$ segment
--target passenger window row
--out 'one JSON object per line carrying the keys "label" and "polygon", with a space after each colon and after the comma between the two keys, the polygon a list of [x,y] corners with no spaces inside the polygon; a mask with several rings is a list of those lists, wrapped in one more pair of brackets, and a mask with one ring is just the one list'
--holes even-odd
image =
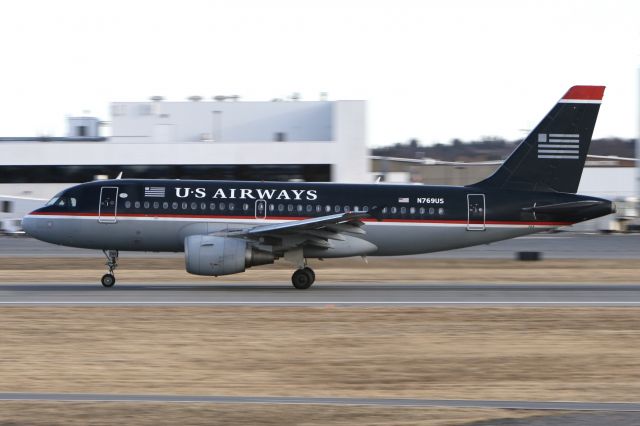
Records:
{"label": "passenger window row", "polygon": [[[143,202],[139,201],[134,202],[127,200],[124,204],[125,209],[139,208],[158,210],[162,207],[162,210],[180,210],[219,211],[232,211],[236,210],[236,204],[232,202],[227,203],[223,202],[180,202],[175,201],[171,203],[165,201],[161,203],[157,201],[152,202],[148,201]],[[353,206],[353,210],[349,205],[325,205],[269,203],[267,208],[270,213],[298,213],[296,214],[309,213],[328,214],[354,211],[357,212],[369,212],[369,206]],[[422,207],[393,206],[383,208],[381,212],[383,217],[404,216],[408,215],[413,216],[436,216],[434,215],[443,216],[445,212],[444,208]],[[255,209],[253,204],[244,203],[237,206],[239,210],[247,212]],[[263,211],[263,204],[258,204],[258,210]]]}

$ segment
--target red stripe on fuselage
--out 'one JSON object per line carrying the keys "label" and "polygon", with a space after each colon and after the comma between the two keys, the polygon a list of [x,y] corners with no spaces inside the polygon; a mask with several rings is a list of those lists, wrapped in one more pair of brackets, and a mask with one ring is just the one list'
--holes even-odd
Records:
{"label": "red stripe on fuselage", "polygon": [[[298,220],[310,219],[311,217],[270,216],[263,219],[258,219],[253,216],[233,216],[211,215],[166,214],[152,214],[146,215],[126,213],[122,214],[118,213],[115,218],[182,218],[205,219],[233,219],[256,220],[289,220],[293,221]],[[400,219],[386,218],[381,220],[373,219],[359,219],[365,222],[418,223],[464,224],[469,222],[465,220],[448,220],[418,219]],[[573,224],[573,222],[558,222],[540,221],[536,222],[526,221],[485,221],[484,223],[488,225],[527,225],[550,226],[565,226]],[[50,212],[35,212],[30,215],[82,217],[98,217],[98,213],[80,213],[66,212],[62,213]],[[482,222],[473,221],[472,224],[482,224]],[[110,218],[112,216],[106,215],[102,217]]]}

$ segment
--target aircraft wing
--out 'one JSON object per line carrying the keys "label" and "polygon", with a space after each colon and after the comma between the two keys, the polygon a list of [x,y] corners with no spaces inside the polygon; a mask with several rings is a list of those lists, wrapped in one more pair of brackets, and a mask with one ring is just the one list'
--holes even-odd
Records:
{"label": "aircraft wing", "polygon": [[363,212],[347,212],[296,221],[266,225],[257,226],[244,231],[245,235],[250,236],[255,236],[278,233],[286,233],[320,229],[332,225],[347,224],[358,227],[363,224],[359,219],[369,217],[369,213]]}
{"label": "aircraft wing", "polygon": [[267,225],[259,225],[252,228],[236,231],[229,232],[229,236],[238,237],[255,237],[269,235],[301,233],[305,233],[306,231],[331,230],[340,232],[340,230],[361,234],[365,233],[360,227],[365,224],[359,219],[370,217],[370,214],[366,212],[349,212],[345,213],[340,213],[324,216]]}

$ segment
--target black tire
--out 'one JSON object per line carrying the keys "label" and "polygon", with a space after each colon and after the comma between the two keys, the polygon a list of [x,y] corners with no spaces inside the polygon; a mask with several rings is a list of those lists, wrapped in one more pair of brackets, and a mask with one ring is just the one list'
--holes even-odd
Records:
{"label": "black tire", "polygon": [[302,268],[306,271],[311,275],[312,283],[312,285],[315,281],[316,277],[315,273],[312,268],[306,267],[304,268]]}
{"label": "black tire", "polygon": [[301,290],[308,289],[313,283],[313,278],[312,274],[305,269],[298,269],[293,273],[292,278],[292,283],[295,288]]}
{"label": "black tire", "polygon": [[102,285],[107,288],[113,287],[116,281],[115,276],[111,274],[106,274],[102,276],[101,281]]}

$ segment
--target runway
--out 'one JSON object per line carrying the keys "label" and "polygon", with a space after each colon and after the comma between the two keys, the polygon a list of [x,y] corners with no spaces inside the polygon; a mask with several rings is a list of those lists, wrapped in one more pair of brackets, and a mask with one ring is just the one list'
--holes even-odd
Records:
{"label": "runway", "polygon": [[47,305],[142,306],[146,305],[187,306],[418,306],[640,306],[640,284],[498,284],[492,285],[480,284],[432,283],[410,284],[318,282],[310,290],[297,290],[288,285],[280,283],[225,283],[213,285],[173,284],[118,284],[108,290],[97,283],[71,284],[0,284],[0,305]]}
{"label": "runway", "polygon": [[395,398],[346,398],[316,397],[222,396],[157,395],[123,394],[50,393],[0,393],[0,401],[53,401],[76,402],[140,402],[163,403],[195,403],[240,404],[291,405],[296,404],[342,406],[351,406],[355,405],[397,407],[429,407],[507,409],[532,410],[606,411],[624,412],[635,411],[640,411],[640,403],[616,402],[586,402],[540,401],[478,400],[454,400]]}

